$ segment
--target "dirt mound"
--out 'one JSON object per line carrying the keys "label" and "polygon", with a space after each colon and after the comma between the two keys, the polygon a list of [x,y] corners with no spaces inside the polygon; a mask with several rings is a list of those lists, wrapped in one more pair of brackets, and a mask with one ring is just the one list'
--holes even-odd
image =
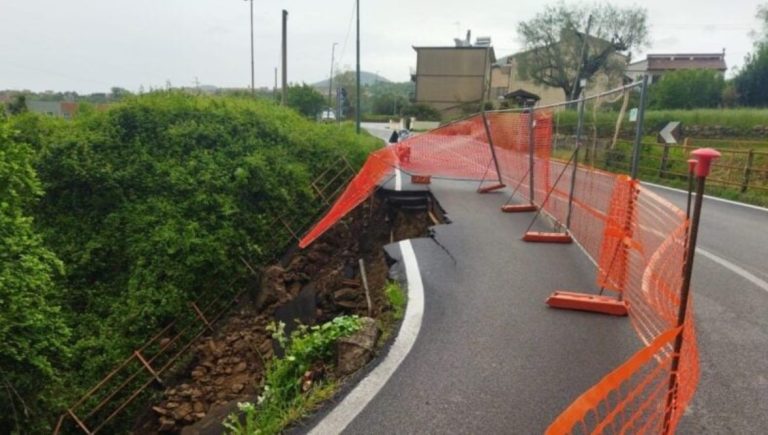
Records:
{"label": "dirt mound", "polygon": [[[387,306],[383,292],[389,267],[382,246],[394,240],[425,235],[430,222],[427,212],[407,212],[391,210],[379,198],[362,205],[350,216],[306,250],[296,252],[281,264],[271,265],[263,270],[259,283],[260,291],[238,305],[229,316],[218,325],[215,333],[197,341],[186,373],[177,384],[164,390],[159,401],[135,428],[140,433],[177,432],[209,415],[225,415],[235,401],[252,400],[261,390],[267,362],[278,349],[265,328],[275,318],[300,318],[305,323],[323,323],[343,314],[369,315],[369,310],[359,274],[358,259],[364,258],[372,302],[371,317],[377,317]],[[287,325],[286,331],[290,332],[295,325]]]}

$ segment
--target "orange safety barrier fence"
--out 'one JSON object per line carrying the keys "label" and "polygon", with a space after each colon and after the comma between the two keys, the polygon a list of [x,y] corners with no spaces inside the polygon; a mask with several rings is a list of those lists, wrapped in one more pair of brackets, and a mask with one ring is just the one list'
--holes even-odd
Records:
{"label": "orange safety barrier fence", "polygon": [[[534,112],[533,133],[531,138],[531,113],[505,112],[494,112],[487,115],[490,133],[492,139],[502,181],[506,184],[512,186],[519,186],[517,191],[525,200],[532,201],[543,198],[550,186],[550,177],[551,171],[548,163],[551,157],[552,143],[552,112]],[[533,180],[534,185],[533,198],[531,198],[530,180],[531,176],[530,165],[530,150],[533,146]]]}
{"label": "orange safety barrier fence", "polygon": [[479,180],[485,177],[491,179],[499,178],[493,164],[493,158],[482,118],[476,116],[443,126],[426,134],[414,136],[402,142],[388,146],[372,153],[362,168],[326,214],[298,243],[302,249],[310,244],[368,197],[380,182],[396,167],[413,175],[428,175],[439,177],[472,180]]}
{"label": "orange safety barrier fence", "polygon": [[470,118],[454,122],[438,128],[425,134],[415,135],[396,145],[399,159],[392,163],[410,174],[459,179],[479,180],[485,176],[490,179],[498,178],[493,165],[493,159],[482,119],[479,115]]}
{"label": "orange safety barrier fence", "polygon": [[394,167],[415,175],[473,180],[496,180],[510,187],[516,186],[515,193],[539,208],[567,230],[597,266],[596,283],[602,289],[611,291],[627,302],[632,326],[647,346],[578,399],[551,425],[547,433],[672,432],[696,388],[699,372],[694,323],[690,315],[682,328],[684,339],[677,372],[672,371],[672,343],[680,331],[677,322],[688,232],[688,219],[679,209],[626,176],[605,172],[552,157],[553,116],[551,111],[536,110],[520,112],[492,112],[461,120],[375,152],[331,209],[301,241],[301,248],[308,245],[365,199]]}
{"label": "orange safety barrier fence", "polygon": [[679,384],[673,403],[668,401],[674,340],[681,328],[673,328],[663,333],[579,397],[549,425],[546,434],[591,434],[614,433],[626,434],[645,433],[671,433],[679,422],[686,405],[692,398],[698,378],[697,361],[692,357],[696,355],[695,349],[686,349],[687,345],[695,347],[692,324],[688,323],[682,328],[686,337],[681,354],[680,366],[678,370]]}
{"label": "orange safety barrier fence", "polygon": [[399,157],[397,154],[398,150],[396,147],[386,147],[371,154],[356,176],[352,179],[344,191],[334,203],[329,212],[300,240],[299,245],[302,249],[306,247],[367,198],[374,190],[377,185],[387,174],[391,173]]}

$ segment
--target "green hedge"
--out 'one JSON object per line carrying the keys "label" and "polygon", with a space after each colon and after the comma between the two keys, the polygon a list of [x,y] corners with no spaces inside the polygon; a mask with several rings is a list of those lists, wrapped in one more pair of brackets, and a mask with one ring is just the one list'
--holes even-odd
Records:
{"label": "green hedge", "polygon": [[[280,252],[285,246],[277,236],[276,216],[315,215],[321,206],[312,193],[310,182],[322,171],[335,163],[344,154],[357,167],[380,141],[366,135],[357,136],[349,126],[322,125],[268,102],[235,97],[205,97],[163,92],[128,99],[105,113],[85,113],[69,123],[27,114],[11,119],[15,142],[28,142],[36,151],[34,159],[45,194],[30,211],[47,246],[64,263],[64,273],[57,284],[64,318],[73,335],[66,346],[76,362],[61,367],[50,376],[69,385],[69,390],[61,395],[59,402],[70,401],[101,378],[117,362],[173,318],[191,315],[186,301],[232,293],[232,283],[241,286],[250,276],[241,258],[256,266]],[[49,408],[30,415],[29,420],[51,423],[59,409]],[[2,408],[0,427],[18,427],[12,413]],[[33,391],[24,399],[33,403],[39,394]],[[18,376],[35,376],[33,371]]]}

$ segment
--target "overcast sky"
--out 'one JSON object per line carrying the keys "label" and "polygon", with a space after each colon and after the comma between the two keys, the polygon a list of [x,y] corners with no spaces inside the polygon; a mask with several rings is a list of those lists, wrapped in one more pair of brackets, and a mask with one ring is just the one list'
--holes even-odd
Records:
{"label": "overcast sky", "polygon": [[[249,2],[242,0],[0,0],[0,89],[69,90],[84,92],[108,91],[111,86],[120,86],[135,91],[140,87],[163,87],[168,80],[175,86],[193,86],[195,82],[225,87],[246,87],[250,84]],[[498,57],[516,52],[522,45],[516,34],[517,23],[532,17],[551,1],[469,0],[361,0],[362,68],[399,82],[409,80],[409,68],[415,65],[414,45],[447,45],[471,28],[473,37],[490,35]],[[272,86],[275,68],[280,62],[280,22],[282,9],[289,10],[288,81],[314,83],[329,76],[332,42],[337,42],[337,65],[343,69],[355,68],[354,0],[255,0],[254,6],[256,86]],[[616,5],[642,4],[649,11],[652,45],[648,52],[718,52],[725,48],[728,67],[740,65],[753,44],[748,32],[759,27],[755,15],[759,0],[648,0],[643,2],[615,0]]]}

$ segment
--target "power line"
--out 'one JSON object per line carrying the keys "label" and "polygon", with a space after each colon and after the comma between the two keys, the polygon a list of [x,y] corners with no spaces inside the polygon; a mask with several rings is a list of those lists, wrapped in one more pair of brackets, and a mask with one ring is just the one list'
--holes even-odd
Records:
{"label": "power line", "polygon": [[340,65],[344,59],[344,54],[345,56],[348,41],[351,31],[353,22],[355,17],[356,7],[356,0],[352,0],[352,10],[349,21],[346,35],[344,39],[344,42],[342,46],[342,51],[338,61]]}

